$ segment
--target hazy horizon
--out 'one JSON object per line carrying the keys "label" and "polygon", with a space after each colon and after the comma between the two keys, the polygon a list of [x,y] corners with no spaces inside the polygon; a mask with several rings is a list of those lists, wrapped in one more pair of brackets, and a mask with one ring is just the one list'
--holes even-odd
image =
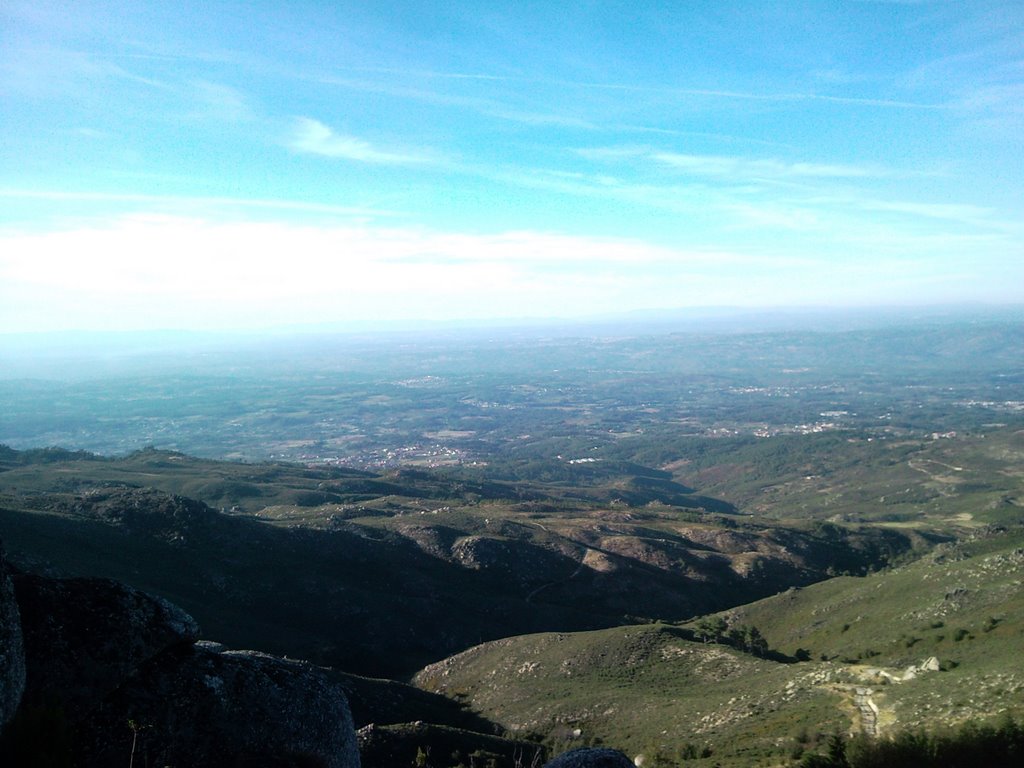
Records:
{"label": "hazy horizon", "polygon": [[240,338],[267,339],[311,336],[354,336],[370,338],[391,335],[503,331],[543,332],[561,329],[578,329],[585,333],[604,328],[642,329],[647,327],[715,334],[727,330],[741,329],[753,332],[772,329],[813,330],[937,321],[957,322],[983,320],[1024,322],[1024,303],[975,302],[912,304],[868,304],[845,306],[811,305],[708,305],[665,307],[643,307],[565,315],[558,314],[480,318],[457,316],[435,319],[421,317],[387,320],[369,318],[301,323],[283,323],[246,327],[194,328],[185,325],[147,328],[116,328],[88,327],[23,330],[0,329],[0,341],[43,339],[118,338]]}
{"label": "hazy horizon", "polygon": [[158,330],[237,331],[327,325],[343,328],[489,322],[727,306],[740,310],[1024,303],[1024,6],[1009,0],[827,3],[595,4],[573,8],[546,4],[280,3],[34,2],[5,3],[0,79],[6,118],[0,126],[0,332]]}

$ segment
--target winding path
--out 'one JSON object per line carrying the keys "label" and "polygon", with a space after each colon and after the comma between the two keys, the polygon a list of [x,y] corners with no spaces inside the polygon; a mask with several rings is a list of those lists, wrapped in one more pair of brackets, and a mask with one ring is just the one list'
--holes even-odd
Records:
{"label": "winding path", "polygon": [[878,708],[871,698],[872,689],[858,686],[853,689],[853,703],[859,714],[861,732],[872,738],[879,736],[878,723]]}

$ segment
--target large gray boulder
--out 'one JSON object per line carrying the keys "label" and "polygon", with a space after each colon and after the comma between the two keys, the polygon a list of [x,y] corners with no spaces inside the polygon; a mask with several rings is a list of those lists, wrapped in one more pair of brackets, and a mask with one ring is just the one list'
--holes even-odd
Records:
{"label": "large gray boulder", "polygon": [[97,768],[126,763],[133,753],[135,765],[242,766],[249,768],[315,767],[320,768],[358,768],[359,762],[355,732],[344,691],[319,668],[305,662],[287,660],[251,651],[223,651],[219,646],[203,643],[171,650],[149,661],[104,702],[92,721],[90,743],[84,745],[82,768]]}
{"label": "large gray boulder", "polygon": [[26,672],[20,615],[13,585],[7,571],[6,557],[0,544],[0,732],[2,732],[15,713],[20,703],[25,685]]}
{"label": "large gray boulder", "polygon": [[194,642],[199,637],[199,627],[187,613],[167,601],[112,580],[93,578],[54,579],[28,574],[17,574],[12,578],[21,614],[27,670],[25,700],[32,705],[60,706],[71,721],[88,719],[91,709],[105,696],[117,688],[143,663],[169,648]]}
{"label": "large gray boulder", "polygon": [[564,753],[545,764],[544,768],[634,768],[634,763],[624,754],[616,750],[604,748],[581,748]]}
{"label": "large gray boulder", "polygon": [[40,742],[36,731],[22,732],[11,747],[24,765],[51,753],[82,768],[105,768],[112,765],[234,766],[248,768],[359,768],[354,726],[343,689],[316,666],[249,651],[225,651],[219,646],[197,642],[199,627],[191,617],[172,603],[108,579],[57,579],[18,573],[0,576],[0,702],[5,718],[21,703],[22,711],[49,717],[66,738]]}

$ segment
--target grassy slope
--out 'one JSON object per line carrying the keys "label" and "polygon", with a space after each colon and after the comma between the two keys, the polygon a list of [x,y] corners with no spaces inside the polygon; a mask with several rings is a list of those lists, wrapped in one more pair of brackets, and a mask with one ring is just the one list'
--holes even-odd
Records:
{"label": "grassy slope", "polygon": [[820,664],[783,664],[757,658],[724,646],[687,641],[678,629],[665,625],[650,625],[574,634],[546,634],[507,639],[483,645],[421,671],[414,680],[419,686],[468,702],[471,707],[515,733],[536,734],[558,750],[574,743],[601,743],[653,759],[658,755],[677,758],[688,745],[713,747],[713,760],[726,765],[766,758],[790,747],[799,733],[845,729],[849,719],[839,707],[842,698],[823,685],[827,670]]}
{"label": "grassy slope", "polygon": [[[795,590],[728,612],[735,622],[758,625],[773,646],[789,653],[802,646],[814,656],[856,662],[849,667],[865,682],[879,687],[882,727],[910,727],[934,722],[951,723],[997,715],[1004,711],[1024,712],[1024,676],[1019,667],[1024,645],[1024,530],[1015,528],[996,534],[982,534],[961,544],[942,546],[919,561],[863,579],[841,578]],[[883,669],[895,675],[933,655],[946,671],[903,683],[888,683],[873,670]]]}
{"label": "grassy slope", "polygon": [[[467,701],[478,712],[515,732],[536,732],[555,745],[570,742],[573,729],[581,730],[580,741],[599,741],[637,753],[678,757],[687,744],[710,744],[715,752],[707,764],[736,765],[782,763],[824,733],[860,729],[866,725],[853,697],[859,687],[877,708],[880,731],[919,726],[937,727],[973,719],[1024,713],[1024,676],[1018,665],[1024,642],[1024,532],[1016,529],[943,548],[915,563],[862,578],[843,577],[785,593],[723,614],[733,623],[760,627],[771,646],[793,654],[799,648],[811,649],[814,660],[797,664],[768,661],[723,646],[689,642],[679,629],[662,624],[575,634],[546,634],[506,639],[483,645],[421,671],[415,680],[419,686]],[[920,673],[913,679],[895,683],[880,672],[898,677],[933,655],[938,657],[944,670]]]}
{"label": "grassy slope", "polygon": [[742,510],[778,519],[829,519],[961,529],[980,524],[1018,521],[1024,518],[1024,431],[996,427],[952,438],[916,439],[843,432],[704,443],[701,451],[670,465],[677,480],[704,493],[731,501]]}

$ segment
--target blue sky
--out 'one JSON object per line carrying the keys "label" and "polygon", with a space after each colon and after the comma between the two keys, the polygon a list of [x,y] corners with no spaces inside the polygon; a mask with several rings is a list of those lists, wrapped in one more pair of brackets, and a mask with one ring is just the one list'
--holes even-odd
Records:
{"label": "blue sky", "polygon": [[4,1],[0,11],[0,332],[67,329],[240,328],[331,322],[576,316],[642,308],[1024,302],[1024,5],[1018,1],[460,3]]}

